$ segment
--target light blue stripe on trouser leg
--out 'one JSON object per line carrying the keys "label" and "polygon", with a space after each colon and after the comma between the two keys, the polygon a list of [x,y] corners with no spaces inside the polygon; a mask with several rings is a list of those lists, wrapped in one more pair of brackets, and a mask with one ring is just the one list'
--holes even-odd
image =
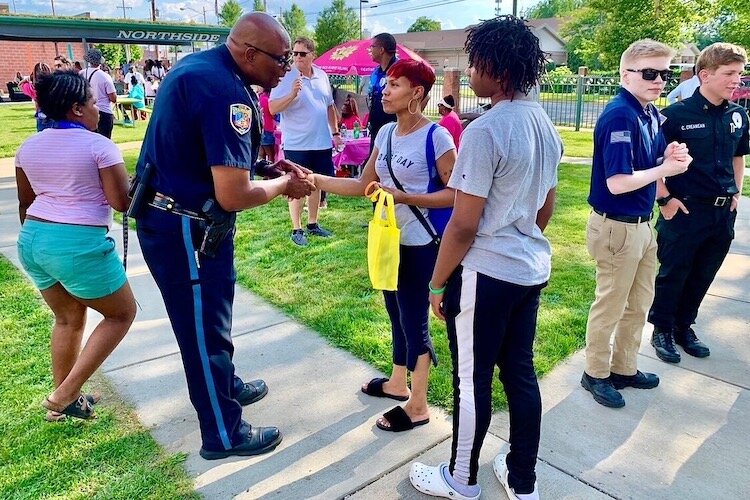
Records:
{"label": "light blue stripe on trouser leg", "polygon": [[[192,284],[195,326],[197,345],[211,405],[216,421],[218,431],[225,449],[230,449],[232,445],[226,430],[221,409],[218,402],[214,380],[211,371],[207,352],[203,322],[202,300],[201,295],[201,288],[199,283]],[[191,280],[196,281],[199,279],[199,275],[196,260],[192,257],[195,253],[192,242],[192,238],[190,226],[190,219],[187,217],[182,217],[183,240],[187,254],[187,260],[189,264]]]}

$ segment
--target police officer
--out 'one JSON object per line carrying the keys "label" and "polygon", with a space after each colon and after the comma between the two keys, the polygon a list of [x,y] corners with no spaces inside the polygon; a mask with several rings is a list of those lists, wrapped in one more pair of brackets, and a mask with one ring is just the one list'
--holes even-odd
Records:
{"label": "police officer", "polygon": [[702,84],[693,96],[663,109],[663,130],[667,141],[685,142],[694,160],[686,172],[657,184],[657,200],[661,213],[656,225],[658,233],[658,258],[660,266],[656,281],[654,301],[649,313],[649,320],[654,326],[652,342],[658,357],[666,362],[677,363],[681,359],[675,343],[691,356],[708,357],[711,350],[697,338],[691,326],[695,322],[700,304],[728,252],[734,233],[737,206],[742,188],[744,172],[744,155],[750,152],[747,114],[743,108],[728,101],[734,89],[740,85],[740,76],[747,60],[745,50],[732,44],[715,43],[701,51],[696,68]]}
{"label": "police officer", "polygon": [[[234,373],[232,340],[230,335],[235,279],[233,260],[234,212],[261,205],[280,195],[298,198],[311,194],[311,184],[304,170],[289,162],[255,164],[260,144],[261,122],[258,100],[250,85],[273,88],[290,68],[291,61],[289,36],[280,24],[267,14],[253,13],[241,17],[230,33],[226,45],[186,57],[164,79],[146,135],[136,170],[142,185],[147,187],[146,206],[140,210],[137,231],[145,260],[160,290],[179,345],[192,404],[198,415],[202,439],[201,457],[213,460],[233,455],[255,455],[273,450],[282,440],[277,427],[252,427],[241,419],[242,406],[258,401],[269,391],[262,379],[245,383]],[[250,181],[249,172],[254,165],[261,175],[276,175],[275,180]],[[137,192],[131,207],[137,214],[140,196]]]}

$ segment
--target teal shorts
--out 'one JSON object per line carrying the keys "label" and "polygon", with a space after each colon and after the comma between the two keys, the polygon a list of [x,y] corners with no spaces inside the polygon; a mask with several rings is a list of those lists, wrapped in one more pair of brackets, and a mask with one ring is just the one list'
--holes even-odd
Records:
{"label": "teal shorts", "polygon": [[17,244],[19,260],[39,290],[45,290],[59,283],[73,296],[83,299],[98,299],[109,295],[120,289],[127,281],[124,267],[115,249],[114,240],[107,235],[107,228],[102,227],[44,222],[27,219],[22,226]]}

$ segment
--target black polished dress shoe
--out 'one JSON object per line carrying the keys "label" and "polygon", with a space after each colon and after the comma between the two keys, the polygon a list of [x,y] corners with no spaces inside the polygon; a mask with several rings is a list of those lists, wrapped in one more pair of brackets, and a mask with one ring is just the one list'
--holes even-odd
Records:
{"label": "black polished dress shoe", "polygon": [[652,336],[651,343],[655,349],[657,357],[663,361],[671,363],[680,363],[681,357],[675,346],[673,334],[671,330],[663,329],[659,327],[654,327],[654,331]]}
{"label": "black polished dress shoe", "polygon": [[700,358],[708,357],[710,354],[710,349],[702,342],[698,339],[693,329],[691,327],[684,330],[675,329],[674,334],[675,343],[682,347],[686,353],[692,356]]}
{"label": "black polished dress shoe", "polygon": [[260,400],[268,394],[268,388],[266,384],[263,380],[259,379],[244,383],[244,388],[235,398],[241,406],[247,406]]}
{"label": "black polished dress shoe", "polygon": [[614,387],[609,378],[604,379],[592,377],[584,372],[581,381],[581,386],[591,393],[595,401],[602,405],[612,408],[620,408],[626,405],[622,396]]}
{"label": "black polished dress shoe", "polygon": [[277,427],[252,427],[245,441],[227,450],[214,451],[208,450],[202,447],[199,452],[200,456],[207,460],[214,460],[226,458],[232,456],[251,456],[263,454],[271,451],[276,448],[282,440],[282,435]]}
{"label": "black polished dress shoe", "polygon": [[631,387],[641,389],[651,389],[657,387],[659,384],[659,377],[655,374],[638,371],[634,375],[628,376],[617,374],[613,372],[610,375],[610,379],[615,389],[622,389],[626,387]]}

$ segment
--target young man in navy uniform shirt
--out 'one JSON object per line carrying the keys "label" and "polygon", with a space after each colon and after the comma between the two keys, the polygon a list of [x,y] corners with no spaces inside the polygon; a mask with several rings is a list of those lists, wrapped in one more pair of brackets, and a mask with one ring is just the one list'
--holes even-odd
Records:
{"label": "young man in navy uniform shirt", "polygon": [[[619,94],[607,106],[597,122],[594,134],[594,152],[589,200],[592,209],[587,226],[587,248],[596,262],[596,293],[589,314],[586,339],[586,366],[580,383],[602,405],[615,408],[625,406],[625,401],[617,389],[632,387],[646,389],[656,387],[660,381],[655,374],[643,373],[637,370],[636,360],[647,312],[653,296],[657,246],[651,223],[657,179],[684,172],[690,159],[684,146],[674,143],[667,146],[661,130],[659,114],[652,103],[660,96],[670,75],[669,64],[674,52],[669,46],[647,39],[632,43],[622,55],[620,65],[621,87]],[[609,345],[614,333],[613,350]]]}
{"label": "young man in navy uniform shirt", "polygon": [[[233,212],[264,204],[280,194],[299,199],[312,191],[304,171],[294,164],[281,162],[272,167],[262,163],[263,175],[277,174],[277,179],[251,182],[249,173],[256,161],[260,144],[261,118],[257,98],[249,85],[254,84],[267,88],[276,86],[291,64],[289,36],[281,25],[267,14],[255,13],[243,16],[232,29],[225,45],[186,57],[164,78],[136,168],[142,180],[148,163],[154,171],[146,183],[150,190],[149,203],[138,217],[138,235],[146,262],[161,292],[181,353],[191,401],[197,411],[202,439],[201,457],[215,459],[236,455],[255,455],[273,450],[282,439],[277,427],[252,427],[242,419],[242,407],[263,398],[268,390],[262,379],[245,383],[235,374],[231,333],[232,307],[236,272],[233,263]],[[230,220],[226,237],[207,256],[200,251],[207,224],[218,217]]]}
{"label": "young man in navy uniform shirt", "polygon": [[677,363],[682,359],[674,344],[680,345],[688,355],[702,358],[710,355],[710,349],[699,340],[691,326],[696,320],[700,304],[727,254],[734,236],[734,224],[745,171],[744,156],[750,152],[747,112],[741,107],[729,101],[733,92],[741,83],[740,76],[747,61],[745,50],[733,44],[715,43],[701,51],[695,70],[702,84],[692,96],[668,107],[661,112],[666,118],[663,125],[665,138],[686,143],[694,160],[687,173],[658,183],[657,193],[661,214],[657,222],[660,267],[656,280],[655,297],[648,318],[654,326],[652,342],[658,357],[666,362]]}

